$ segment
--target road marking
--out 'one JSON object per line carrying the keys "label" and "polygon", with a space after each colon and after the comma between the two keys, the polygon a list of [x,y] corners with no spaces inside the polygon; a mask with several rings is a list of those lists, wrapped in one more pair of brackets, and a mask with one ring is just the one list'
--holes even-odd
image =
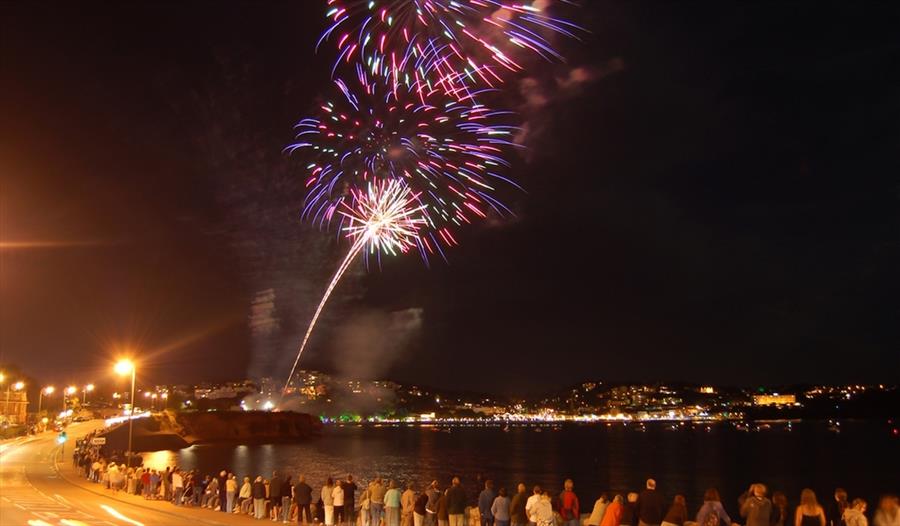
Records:
{"label": "road marking", "polygon": [[111,515],[122,521],[132,524],[135,526],[144,526],[144,524],[138,521],[129,518],[119,512],[110,506],[103,504],[99,506],[106,511]]}

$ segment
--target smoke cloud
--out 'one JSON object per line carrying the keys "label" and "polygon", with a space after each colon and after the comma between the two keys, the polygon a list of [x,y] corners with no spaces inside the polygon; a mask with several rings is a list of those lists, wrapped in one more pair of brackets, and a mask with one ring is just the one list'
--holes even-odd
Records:
{"label": "smoke cloud", "polygon": [[[520,79],[518,89],[521,100],[519,111],[524,116],[524,122],[515,138],[516,143],[525,146],[532,146],[541,136],[552,120],[555,107],[583,94],[586,88],[595,82],[625,70],[625,61],[620,57],[614,57],[599,67],[588,67],[582,66],[572,67],[543,76],[531,76]],[[525,152],[526,160],[530,160],[532,149]]]}
{"label": "smoke cloud", "polygon": [[405,310],[390,312],[371,310],[355,315],[337,331],[335,347],[333,353],[333,367],[338,376],[349,378],[360,378],[377,379],[388,373],[393,364],[403,357],[409,346],[410,341],[419,334],[422,324],[423,312],[421,308],[411,308]]}

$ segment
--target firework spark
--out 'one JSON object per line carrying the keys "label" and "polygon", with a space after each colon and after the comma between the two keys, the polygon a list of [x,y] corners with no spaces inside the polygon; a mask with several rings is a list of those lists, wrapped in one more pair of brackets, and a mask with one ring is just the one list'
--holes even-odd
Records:
{"label": "firework spark", "polygon": [[417,246],[419,231],[426,223],[423,215],[428,205],[418,204],[418,195],[402,181],[397,179],[370,181],[366,192],[354,191],[353,206],[345,204],[339,213],[347,219],[347,225],[342,229],[348,239],[352,240],[351,248],[340,264],[317,307],[302,341],[296,358],[283,390],[286,394],[303,352],[324,307],[337,285],[358,254],[365,248],[368,254],[392,254],[404,253]]}
{"label": "firework spark", "polygon": [[505,175],[509,167],[508,156],[515,146],[513,139],[518,129],[512,122],[513,112],[494,110],[480,103],[449,99],[438,90],[427,90],[404,86],[392,88],[370,78],[360,66],[357,71],[360,89],[353,91],[342,79],[335,82],[343,96],[321,104],[319,116],[301,120],[296,126],[296,140],[285,151],[312,150],[313,157],[307,167],[307,200],[302,215],[323,227],[337,216],[344,227],[346,217],[337,213],[341,206],[354,198],[354,188],[363,188],[373,179],[401,179],[416,192],[418,203],[428,206],[424,216],[426,220],[416,244],[423,257],[441,251],[441,246],[456,245],[453,230],[478,218],[485,218],[491,209],[502,216],[511,212],[496,196],[497,186],[504,185],[520,188]]}
{"label": "firework spark", "polygon": [[456,98],[468,96],[471,85],[494,86],[501,83],[503,71],[519,71],[523,68],[512,56],[515,50],[525,50],[549,60],[563,60],[562,56],[549,41],[550,35],[559,34],[574,38],[583,30],[573,23],[547,15],[539,3],[528,1],[512,2],[495,0],[328,0],[326,15],[331,23],[318,41],[335,40],[339,53],[332,73],[343,63],[350,63],[355,60],[364,65],[371,74],[384,78],[390,85],[414,82],[429,89],[438,88]]}

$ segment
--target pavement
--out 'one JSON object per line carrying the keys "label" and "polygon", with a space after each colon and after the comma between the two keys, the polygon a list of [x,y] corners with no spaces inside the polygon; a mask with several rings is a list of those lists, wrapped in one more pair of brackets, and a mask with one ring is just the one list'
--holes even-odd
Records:
{"label": "pavement", "polygon": [[69,442],[61,446],[56,441],[57,433],[49,432],[29,437],[22,437],[0,443],[0,526],[178,526],[182,525],[243,526],[271,523],[267,520],[255,520],[249,517],[203,509],[176,507],[168,502],[146,500],[139,496],[111,492],[80,477],[71,465],[75,439],[87,434],[103,424],[100,420],[70,425],[67,429]]}

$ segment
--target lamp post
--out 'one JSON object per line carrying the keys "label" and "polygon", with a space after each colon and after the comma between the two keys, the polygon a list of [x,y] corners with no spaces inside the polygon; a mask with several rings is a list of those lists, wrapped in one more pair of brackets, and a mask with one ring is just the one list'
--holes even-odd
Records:
{"label": "lamp post", "polygon": [[127,458],[127,466],[130,467],[131,463],[133,435],[133,421],[135,401],[134,397],[135,393],[135,387],[136,369],[134,363],[127,359],[123,359],[116,363],[114,370],[119,375],[131,374],[131,396],[130,401],[131,403],[129,419],[128,447]]}
{"label": "lamp post", "polygon": [[94,384],[88,384],[84,387],[83,392],[83,396],[82,405],[86,405],[86,397],[88,392],[92,392],[95,388]]}
{"label": "lamp post", "polygon": [[164,409],[167,410],[167,406],[168,394],[167,392],[163,392],[161,395],[162,400],[163,398],[164,404]]}
{"label": "lamp post", "polygon": [[40,414],[42,405],[42,399],[44,395],[50,396],[54,392],[55,388],[52,386],[48,386],[41,389],[39,393],[39,399],[38,414]]}

